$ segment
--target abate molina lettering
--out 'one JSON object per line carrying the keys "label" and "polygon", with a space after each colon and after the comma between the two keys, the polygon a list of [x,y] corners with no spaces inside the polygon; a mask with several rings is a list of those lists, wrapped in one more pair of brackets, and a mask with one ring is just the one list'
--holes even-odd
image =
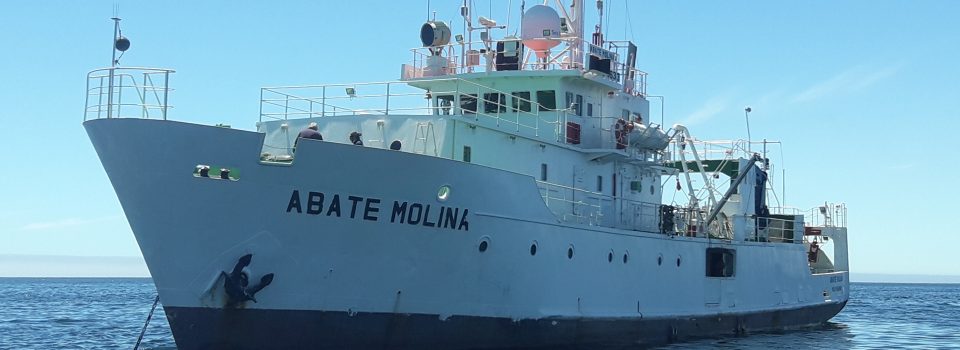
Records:
{"label": "abate molina lettering", "polygon": [[[383,200],[377,198],[335,194],[331,196],[321,192],[308,191],[304,197],[299,190],[293,190],[286,208],[286,212],[291,213],[340,218],[361,219],[369,221],[381,221],[381,204]],[[469,231],[468,209],[433,205],[409,201],[396,200],[392,204],[388,222],[385,214],[382,221],[397,224],[417,225],[456,230]]]}

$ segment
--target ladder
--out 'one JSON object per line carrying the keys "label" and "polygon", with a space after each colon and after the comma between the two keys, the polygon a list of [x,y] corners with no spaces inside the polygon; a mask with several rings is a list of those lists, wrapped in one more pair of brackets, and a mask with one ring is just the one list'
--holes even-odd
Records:
{"label": "ladder", "polygon": [[427,146],[432,140],[433,150],[433,155],[437,156],[438,147],[437,147],[435,134],[432,122],[418,122],[414,142],[413,149],[415,153],[427,155]]}

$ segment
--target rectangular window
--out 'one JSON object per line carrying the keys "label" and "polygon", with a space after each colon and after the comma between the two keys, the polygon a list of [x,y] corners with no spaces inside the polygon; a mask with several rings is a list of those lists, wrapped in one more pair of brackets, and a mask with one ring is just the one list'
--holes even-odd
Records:
{"label": "rectangular window", "polygon": [[588,117],[592,117],[594,115],[593,112],[593,105],[592,103],[588,103],[587,106],[587,115]]}
{"label": "rectangular window", "polygon": [[583,116],[582,112],[583,108],[582,109],[583,101],[583,96],[578,94],[577,96],[576,94],[576,102],[575,100],[576,105],[575,110],[575,114],[578,116]]}
{"label": "rectangular window", "polygon": [[531,102],[530,100],[531,96],[530,92],[526,91],[520,92],[512,92],[512,101],[511,105],[514,112],[518,111],[527,112],[531,112]]}
{"label": "rectangular window", "polygon": [[621,118],[625,120],[630,120],[630,111],[625,109],[623,109],[621,114]]}
{"label": "rectangular window", "polygon": [[463,161],[468,163],[471,162],[471,147],[469,146],[463,146]]}
{"label": "rectangular window", "polygon": [[735,250],[723,248],[706,248],[706,277],[733,277],[735,274],[735,256],[736,258]]}
{"label": "rectangular window", "polygon": [[570,109],[573,105],[574,101],[574,94],[571,92],[566,92],[565,95],[565,103],[562,107],[566,109]]}
{"label": "rectangular window", "polygon": [[505,99],[503,93],[484,93],[484,113],[498,113],[506,111]]}
{"label": "rectangular window", "polygon": [[477,99],[477,95],[465,94],[467,95],[461,95],[460,100],[460,107],[463,114],[475,114],[477,110],[477,106],[478,102]]}
{"label": "rectangular window", "polygon": [[601,176],[597,176],[597,187],[596,192],[602,192],[603,190],[603,177]]}
{"label": "rectangular window", "polygon": [[547,181],[547,164],[542,162],[541,167],[540,181]]}
{"label": "rectangular window", "polygon": [[556,110],[556,94],[554,90],[543,90],[536,93],[539,111],[551,111]]}
{"label": "rectangular window", "polygon": [[438,95],[437,98],[437,109],[439,112],[439,114],[448,115],[450,114],[451,107],[453,106],[454,96],[452,95]]}

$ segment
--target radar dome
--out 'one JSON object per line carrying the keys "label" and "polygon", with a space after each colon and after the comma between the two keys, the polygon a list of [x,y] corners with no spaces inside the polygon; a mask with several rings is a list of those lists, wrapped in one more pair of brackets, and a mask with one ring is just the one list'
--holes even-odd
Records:
{"label": "radar dome", "polygon": [[540,58],[545,57],[548,50],[560,44],[561,20],[559,14],[551,7],[544,5],[535,5],[525,12],[523,18],[521,25],[521,38],[525,46],[535,51]]}

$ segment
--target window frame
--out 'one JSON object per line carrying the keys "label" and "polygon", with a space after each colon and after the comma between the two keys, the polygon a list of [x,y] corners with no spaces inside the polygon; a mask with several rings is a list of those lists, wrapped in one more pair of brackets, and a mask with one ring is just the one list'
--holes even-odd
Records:
{"label": "window frame", "polygon": [[[536,92],[538,111],[546,112],[551,111],[556,111],[556,105],[557,101],[556,94],[556,90],[538,90]],[[549,104],[544,104],[545,100],[549,101]]]}
{"label": "window frame", "polygon": [[[499,92],[489,92],[483,94],[484,113],[492,114],[505,113],[506,111],[506,99],[504,94]],[[496,101],[492,100],[491,97],[495,97],[498,99]]]}
{"label": "window frame", "polygon": [[[533,102],[531,99],[531,91],[518,91],[514,92],[511,92],[511,112],[523,112],[528,113],[532,112],[532,106]],[[522,96],[523,93],[527,96]]]}

